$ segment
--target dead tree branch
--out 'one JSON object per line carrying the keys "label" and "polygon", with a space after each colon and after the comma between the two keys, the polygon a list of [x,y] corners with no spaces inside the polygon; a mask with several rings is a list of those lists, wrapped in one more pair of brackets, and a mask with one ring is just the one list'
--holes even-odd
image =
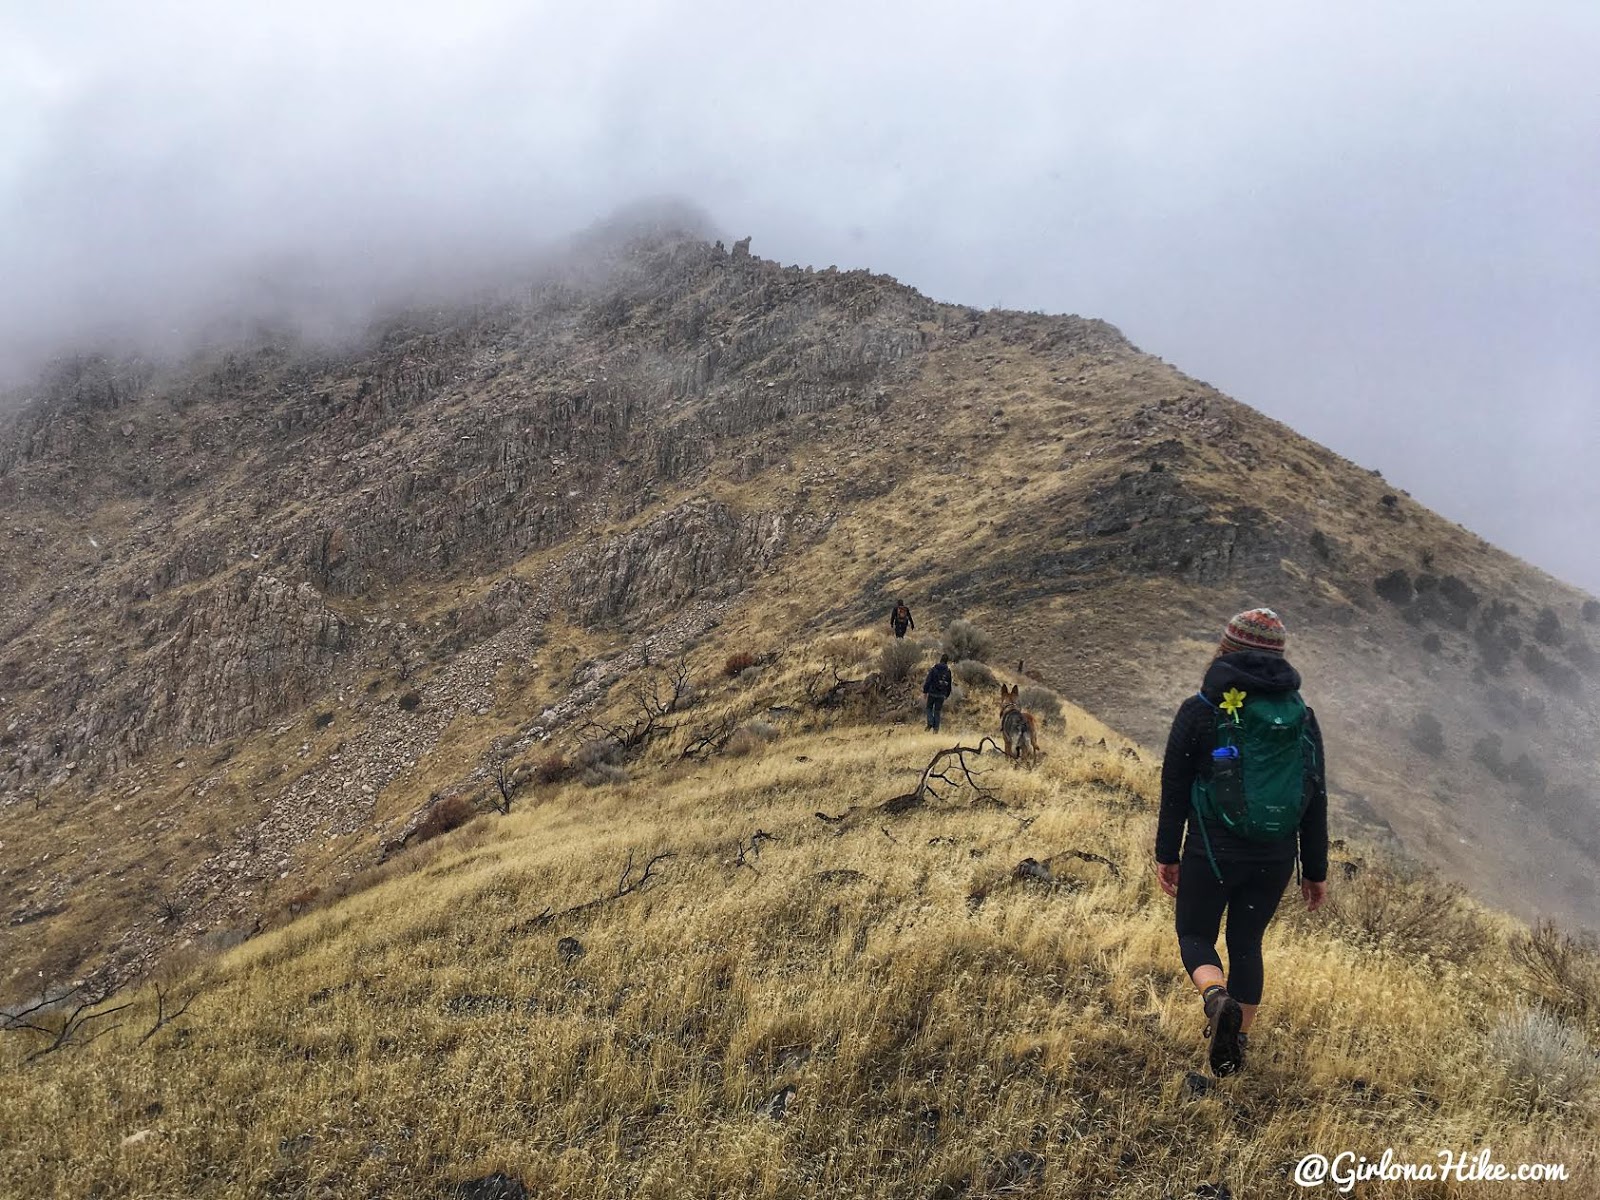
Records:
{"label": "dead tree branch", "polygon": [[732,715],[723,717],[713,725],[695,731],[681,755],[683,759],[692,760],[722,752],[738,728],[738,722]]}
{"label": "dead tree branch", "polygon": [[1046,866],[1061,858],[1074,858],[1087,862],[1097,863],[1105,866],[1113,878],[1121,878],[1120,868],[1110,859],[1096,853],[1074,849],[1070,849],[1058,853],[1045,860]]}
{"label": "dead tree branch", "polygon": [[92,1024],[131,1007],[132,1001],[98,1011],[94,1011],[113,997],[114,992],[107,992],[95,998],[79,1002],[69,1013],[61,1009],[59,1020],[54,1021],[43,1015],[77,993],[79,989],[75,987],[55,997],[49,997],[16,1013],[6,1013],[0,1031],[33,1031],[50,1039],[47,1043],[24,1058],[25,1064],[70,1046],[84,1047],[120,1027],[120,1022],[99,1029],[88,1037],[82,1037]]}
{"label": "dead tree branch", "polygon": [[582,915],[598,907],[646,889],[651,882],[659,878],[656,868],[663,862],[676,856],[674,852],[658,852],[647,861],[635,876],[635,855],[631,850],[614,891],[610,893],[559,911],[553,911],[547,906],[539,915],[510,928],[509,933],[524,933],[545,927],[556,921]]}
{"label": "dead tree branch", "polygon": [[618,898],[643,889],[655,877],[655,868],[662,862],[675,856],[672,852],[660,852],[651,857],[641,871],[638,877],[630,882],[628,878],[632,868],[633,856],[630,851],[628,864],[625,868],[614,898]]}
{"label": "dead tree branch", "polygon": [[54,996],[46,995],[34,1004],[14,1012],[0,1012],[0,1031],[12,1031],[29,1030],[48,1033],[53,1031],[29,1019],[36,1014],[55,1008],[81,990],[75,986]]}
{"label": "dead tree branch", "polygon": [[168,1013],[167,1005],[172,996],[172,990],[157,983],[154,988],[157,1000],[157,1011],[154,1023],[140,1038],[137,1044],[142,1045],[162,1029],[183,1016],[199,993],[198,990],[190,993],[178,1007]]}
{"label": "dead tree branch", "polygon": [[982,754],[985,748],[1002,749],[992,737],[984,737],[976,747],[958,745],[936,752],[924,769],[915,788],[911,791],[891,798],[879,806],[880,810],[891,815],[896,815],[919,808],[929,800],[945,799],[935,784],[942,784],[953,792],[965,786],[973,790],[974,802],[1005,807],[998,795],[981,784],[978,777],[981,773],[974,770],[967,760],[968,755],[977,756]]}
{"label": "dead tree branch", "polygon": [[613,725],[592,719],[585,724],[583,732],[593,731],[627,753],[641,748],[651,741],[675,731],[677,725],[668,723],[667,718],[689,707],[694,694],[687,657],[682,655],[673,664],[660,668],[648,678],[634,684],[627,692],[631,701],[626,719]]}
{"label": "dead tree branch", "polygon": [[881,689],[882,681],[879,673],[873,673],[861,679],[846,679],[840,675],[837,666],[830,666],[833,684],[825,686],[826,680],[820,671],[810,676],[805,683],[805,692],[808,701],[816,708],[838,708],[847,698],[870,695]]}
{"label": "dead tree branch", "polygon": [[511,767],[507,756],[503,753],[498,752],[491,755],[488,764],[488,772],[496,790],[489,798],[491,806],[502,815],[508,815],[511,811],[514,798],[523,780],[520,774]]}
{"label": "dead tree branch", "polygon": [[747,867],[759,876],[760,872],[754,861],[759,858],[762,844],[769,841],[779,841],[777,837],[758,828],[747,843],[742,839],[736,843],[736,856],[729,864],[737,867]]}

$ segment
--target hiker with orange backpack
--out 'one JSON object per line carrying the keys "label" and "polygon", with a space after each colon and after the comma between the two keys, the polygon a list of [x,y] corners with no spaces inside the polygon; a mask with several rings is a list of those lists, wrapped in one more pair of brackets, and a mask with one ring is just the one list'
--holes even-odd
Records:
{"label": "hiker with orange backpack", "polygon": [[[1176,926],[1183,963],[1201,997],[1207,1022],[1210,1067],[1218,1077],[1239,1071],[1265,983],[1261,941],[1299,861],[1302,895],[1309,911],[1316,911],[1326,898],[1328,848],[1326,779],[1322,740],[1315,716],[1299,695],[1301,677],[1285,658],[1286,627],[1271,609],[1243,611],[1228,622],[1200,692],[1183,703],[1173,723],[1164,757],[1155,856],[1159,885],[1176,903]],[[1229,968],[1225,979],[1216,944],[1225,911]]]}
{"label": "hiker with orange backpack", "polygon": [[915,629],[915,624],[909,608],[903,600],[897,599],[896,603],[891,612],[890,621],[892,632],[897,639],[904,638],[908,629]]}

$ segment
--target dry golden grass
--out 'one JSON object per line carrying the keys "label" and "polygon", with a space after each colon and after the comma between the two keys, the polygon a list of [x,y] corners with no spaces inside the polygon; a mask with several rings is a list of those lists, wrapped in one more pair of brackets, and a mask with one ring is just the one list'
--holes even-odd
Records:
{"label": "dry golden grass", "polygon": [[[1495,1023],[1539,995],[1585,985],[1587,966],[1551,970],[1545,954],[1507,952],[1517,931],[1463,901],[1437,956],[1420,957],[1428,927],[1414,914],[1408,942],[1387,943],[1364,933],[1372,911],[1414,912],[1429,885],[1376,869],[1337,883],[1328,916],[1287,913],[1268,937],[1269,991],[1246,1075],[1191,1099],[1184,1072],[1202,1068],[1198,1007],[1180,972],[1167,903],[1149,873],[1155,768],[1077,712],[1036,772],[980,758],[1005,808],[972,805],[965,794],[895,818],[869,808],[907,789],[934,750],[988,730],[987,705],[938,735],[795,716],[745,758],[663,768],[667,745],[620,786],[544,788],[505,818],[482,819],[390,864],[379,884],[188,971],[174,986],[201,991],[183,1021],[136,1045],[154,1017],[151,992],[103,1040],[22,1066],[28,1035],[3,1039],[0,1176],[12,1196],[413,1196],[502,1170],[541,1194],[577,1197],[925,1196],[969,1178],[971,1196],[1004,1181],[993,1164],[1020,1150],[1043,1156],[1045,1195],[1163,1197],[1226,1181],[1238,1197],[1294,1195],[1284,1172],[1309,1151],[1432,1157],[1438,1148],[1492,1148],[1497,1162],[1565,1161],[1575,1181],[1537,1195],[1594,1195],[1597,1098],[1583,1078],[1555,1098],[1526,1087],[1529,1032]],[[1118,869],[1062,856],[1055,890],[1010,880],[1015,863],[1076,849],[1104,856]],[[754,707],[808,663],[797,661],[709,703]],[[1490,1196],[1505,1190],[1419,1184],[1360,1190],[1362,1196]],[[625,868],[661,855],[649,886],[615,897]],[[1594,1031],[1566,1021],[1557,1046],[1593,1048]],[[795,1089],[781,1119],[766,1110],[787,1087]],[[1594,1013],[1593,999],[1565,998],[1567,1012]],[[582,942],[579,957],[557,951],[567,936]],[[816,819],[855,806],[842,825]]]}

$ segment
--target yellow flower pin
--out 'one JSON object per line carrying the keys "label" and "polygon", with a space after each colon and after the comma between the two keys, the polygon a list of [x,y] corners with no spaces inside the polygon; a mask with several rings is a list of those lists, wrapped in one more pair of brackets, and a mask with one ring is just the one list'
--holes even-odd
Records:
{"label": "yellow flower pin", "polygon": [[1236,688],[1230,688],[1224,694],[1220,708],[1236,720],[1246,698],[1246,693]]}

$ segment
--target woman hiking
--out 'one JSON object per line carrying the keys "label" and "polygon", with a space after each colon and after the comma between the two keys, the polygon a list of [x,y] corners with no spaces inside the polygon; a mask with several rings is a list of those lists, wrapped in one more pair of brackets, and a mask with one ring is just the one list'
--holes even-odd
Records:
{"label": "woman hiking", "polygon": [[[1325,901],[1328,848],[1326,779],[1321,736],[1315,717],[1299,697],[1300,675],[1285,658],[1286,629],[1277,614],[1265,608],[1242,612],[1229,621],[1199,693],[1185,701],[1176,715],[1165,752],[1155,853],[1159,886],[1176,901],[1176,926],[1183,963],[1202,1000],[1208,1025],[1210,1066],[1219,1077],[1241,1070],[1249,1031],[1263,993],[1262,937],[1300,860],[1301,893],[1310,912]],[[1229,969],[1225,977],[1216,945],[1225,910]]]}

